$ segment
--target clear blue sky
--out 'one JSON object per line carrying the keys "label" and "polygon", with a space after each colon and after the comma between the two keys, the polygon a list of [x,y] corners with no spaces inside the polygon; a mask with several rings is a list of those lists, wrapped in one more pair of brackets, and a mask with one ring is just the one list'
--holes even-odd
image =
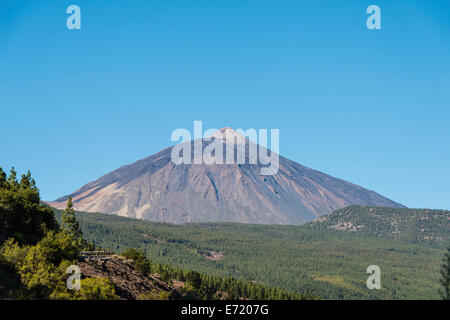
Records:
{"label": "clear blue sky", "polygon": [[[86,0],[80,1],[0,0],[0,166],[7,170],[13,165],[21,173],[29,169],[37,180],[43,199],[51,200],[66,194],[120,166],[150,155],[171,144],[170,135],[175,128],[192,128],[194,120],[202,120],[206,128],[280,128],[280,154],[302,164],[363,186],[410,207],[450,208],[450,1],[349,1],[249,1],[217,0],[174,1]],[[365,10],[371,3],[381,6],[382,30],[367,30]],[[80,5],[82,13],[82,30],[66,29],[66,8],[72,4]]]}

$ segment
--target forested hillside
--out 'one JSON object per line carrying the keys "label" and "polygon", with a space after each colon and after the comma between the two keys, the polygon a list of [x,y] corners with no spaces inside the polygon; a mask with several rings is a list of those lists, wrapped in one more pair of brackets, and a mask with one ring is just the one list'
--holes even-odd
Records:
{"label": "forested hillside", "polygon": [[[68,299],[72,300],[113,299],[257,299],[265,300],[278,299],[309,299],[317,297],[291,292],[278,288],[227,277],[212,276],[192,270],[185,270],[166,264],[157,263],[149,260],[143,251],[130,248],[121,251],[121,255],[101,254],[101,259],[90,259],[89,252],[103,248],[97,243],[95,244],[85,238],[75,215],[71,198],[69,197],[64,211],[58,213],[58,223],[51,208],[41,203],[38,189],[29,172],[18,180],[14,168],[8,177],[0,166],[0,299]],[[67,269],[81,268],[81,284],[77,291],[67,287],[68,275]]]}
{"label": "forested hillside", "polygon": [[309,225],[316,230],[322,228],[332,229],[349,232],[360,233],[379,237],[406,241],[412,243],[442,247],[448,246],[450,234],[450,211],[440,210],[373,207],[350,206],[336,211],[329,215],[318,218],[314,222]]}
{"label": "forested hillside", "polygon": [[[401,232],[399,237],[384,237],[380,230],[379,235],[368,232],[345,232],[331,228],[335,223],[329,225],[316,222],[304,226],[252,225],[229,223],[209,223],[176,225],[138,220],[109,215],[78,212],[77,216],[86,239],[106,248],[119,252],[126,247],[142,248],[150,259],[158,263],[169,263],[176,267],[194,270],[217,276],[230,276],[266,285],[277,286],[300,293],[308,293],[326,298],[341,299],[438,299],[439,271],[444,250],[444,244],[449,242],[449,232],[441,215],[430,212],[431,219],[424,219],[430,226],[434,241],[419,241],[415,234],[414,228],[408,226],[413,222],[405,218],[397,219],[397,227]],[[382,273],[382,290],[368,290],[366,286],[366,268],[372,264],[379,265]],[[372,225],[366,216],[364,221],[368,227]],[[357,217],[357,208],[350,210]],[[329,221],[335,219],[332,213]],[[438,227],[441,222],[445,228]]]}
{"label": "forested hillside", "polygon": [[[303,226],[257,225],[230,223],[212,223],[176,225],[139,220],[104,214],[75,212],[69,197],[65,211],[54,211],[40,202],[39,191],[29,172],[18,179],[14,170],[8,176],[0,169],[0,297],[11,299],[117,299],[121,298],[158,299],[216,299],[233,298],[262,299],[306,299],[318,297],[336,299],[438,299],[441,282],[448,283],[440,274],[445,249],[450,240],[449,211],[434,210],[396,209],[370,207],[351,207],[336,211],[330,215]],[[104,263],[103,267],[80,260],[80,251],[94,249],[109,249],[121,255]],[[66,288],[67,267],[74,264],[83,266],[85,273],[80,291],[71,291]],[[381,268],[381,290],[369,290],[366,286],[366,268],[375,264]],[[125,283],[133,283],[139,280],[140,291],[127,290]],[[448,274],[448,267],[444,267],[444,274]],[[117,278],[118,269],[122,275]]]}

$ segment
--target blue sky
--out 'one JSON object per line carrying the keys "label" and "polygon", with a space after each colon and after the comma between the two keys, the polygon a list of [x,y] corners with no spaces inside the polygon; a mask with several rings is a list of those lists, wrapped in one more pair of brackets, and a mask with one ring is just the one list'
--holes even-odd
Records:
{"label": "blue sky", "polygon": [[[202,120],[205,128],[280,128],[280,154],[302,164],[363,186],[410,207],[450,208],[450,1],[262,1],[199,1],[178,1],[88,0],[84,1],[2,0],[0,6],[0,164],[6,171],[13,165],[20,172],[30,169],[37,181],[43,199],[51,200],[68,193],[112,170],[154,153],[172,144],[169,137],[175,128],[193,129],[193,120]],[[373,3],[381,7],[382,30],[367,30],[365,9]],[[66,8],[72,4],[80,5],[82,15],[82,30],[68,30]]]}

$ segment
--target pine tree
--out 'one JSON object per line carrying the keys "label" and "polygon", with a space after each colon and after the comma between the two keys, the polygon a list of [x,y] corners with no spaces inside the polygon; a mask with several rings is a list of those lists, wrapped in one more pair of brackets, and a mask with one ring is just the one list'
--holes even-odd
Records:
{"label": "pine tree", "polygon": [[28,170],[27,174],[22,174],[21,179],[19,183],[19,187],[22,189],[27,189],[32,188],[32,183],[31,172]]}
{"label": "pine tree", "polygon": [[19,185],[17,179],[17,172],[16,172],[14,167],[12,167],[10,171],[10,174],[7,181],[8,181],[9,185],[9,189],[11,190],[15,190],[17,189]]}
{"label": "pine tree", "polygon": [[440,272],[442,276],[442,278],[440,281],[444,289],[439,291],[439,292],[443,300],[450,300],[450,245],[447,251],[444,256],[443,263],[442,267]]}
{"label": "pine tree", "polygon": [[7,176],[5,172],[3,170],[1,166],[0,168],[0,188],[6,188],[7,180]]}
{"label": "pine tree", "polygon": [[61,231],[69,234],[72,238],[77,240],[81,246],[82,242],[83,244],[82,236],[82,232],[78,222],[76,219],[75,215],[75,211],[73,208],[73,204],[72,199],[69,195],[66,209],[62,212]]}

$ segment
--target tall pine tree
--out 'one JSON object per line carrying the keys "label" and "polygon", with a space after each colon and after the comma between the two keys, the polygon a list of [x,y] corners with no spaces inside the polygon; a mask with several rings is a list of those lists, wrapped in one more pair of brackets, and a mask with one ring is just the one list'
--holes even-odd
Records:
{"label": "tall pine tree", "polygon": [[16,172],[14,167],[12,167],[10,171],[10,174],[8,178],[9,188],[12,190],[16,190],[19,186],[17,179],[17,172]]}
{"label": "tall pine tree", "polygon": [[66,209],[62,213],[61,227],[61,232],[67,233],[81,245],[83,245],[82,232],[78,222],[75,216],[75,211],[73,208],[73,204],[72,199],[69,195]]}

